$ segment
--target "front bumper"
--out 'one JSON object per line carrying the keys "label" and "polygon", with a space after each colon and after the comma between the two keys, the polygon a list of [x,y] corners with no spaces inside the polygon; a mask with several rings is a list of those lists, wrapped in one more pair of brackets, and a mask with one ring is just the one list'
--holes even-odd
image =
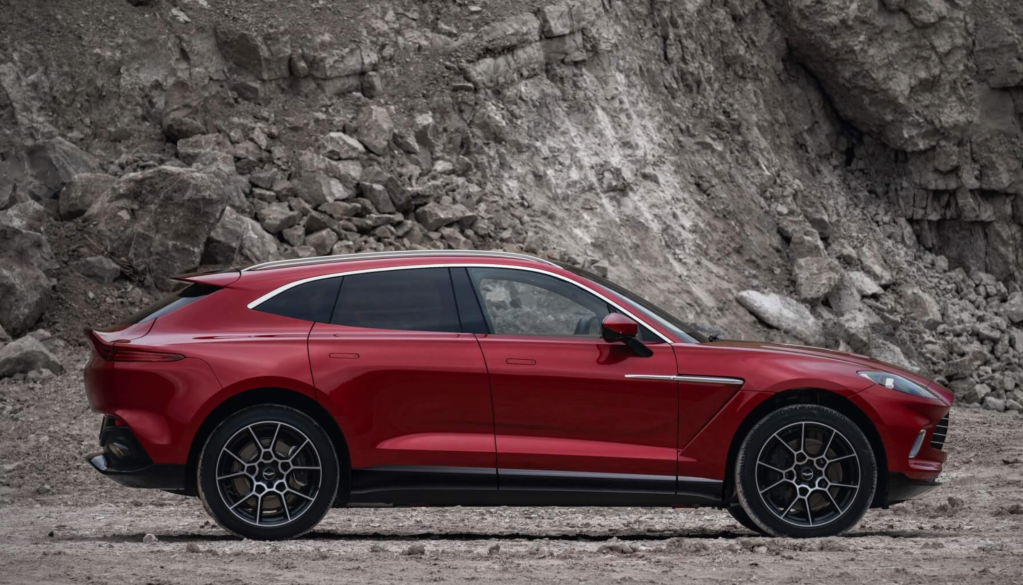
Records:
{"label": "front bumper", "polygon": [[890,505],[906,501],[917,497],[941,485],[938,481],[919,481],[911,479],[904,474],[900,473],[889,473],[887,484],[887,495],[886,502]]}

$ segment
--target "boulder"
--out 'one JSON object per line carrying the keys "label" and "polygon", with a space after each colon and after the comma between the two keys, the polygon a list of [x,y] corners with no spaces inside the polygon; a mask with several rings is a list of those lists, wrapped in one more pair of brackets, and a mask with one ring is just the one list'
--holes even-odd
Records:
{"label": "boulder", "polygon": [[903,305],[911,318],[919,323],[928,330],[935,330],[943,321],[941,309],[936,300],[930,295],[923,291],[919,287],[906,287],[902,292],[903,301]]}
{"label": "boulder", "polygon": [[488,52],[497,52],[536,42],[540,39],[541,22],[534,14],[525,12],[501,20],[488,25],[479,30],[470,40],[474,43],[478,43],[482,49]]}
{"label": "boulder", "polygon": [[854,284],[848,274],[843,274],[841,279],[838,284],[828,296],[828,303],[834,312],[838,315],[842,315],[858,309],[862,307],[861,296],[859,291]]}
{"label": "boulder", "polygon": [[1003,308],[1005,316],[1009,321],[1015,324],[1023,322],[1023,292],[1018,291],[1009,295],[1009,296]]}
{"label": "boulder", "polygon": [[872,337],[872,329],[881,323],[880,318],[868,308],[864,307],[858,310],[852,311],[841,316],[838,322],[841,329],[843,340],[855,351],[859,353],[869,353]]}
{"label": "boulder", "polygon": [[438,201],[434,201],[416,210],[415,215],[417,221],[421,224],[429,231],[436,231],[441,228],[465,219],[474,217],[476,216],[463,205],[458,203],[443,203]]}
{"label": "boulder", "polygon": [[869,355],[875,359],[898,367],[910,371],[915,371],[918,367],[906,357],[898,346],[879,338],[873,338],[870,344]]}
{"label": "boulder", "polygon": [[998,398],[992,395],[988,395],[983,400],[981,404],[984,409],[1000,412],[1006,411],[1006,400]]}
{"label": "boulder", "polygon": [[40,233],[0,224],[0,301],[0,326],[13,336],[23,335],[33,326],[42,314],[50,298],[51,282],[47,273],[56,270],[57,263],[46,239]]}
{"label": "boulder", "polygon": [[351,196],[351,192],[347,191],[344,186],[339,180],[321,173],[307,173],[295,178],[293,184],[300,198],[312,206],[316,207],[332,201],[347,199]]}
{"label": "boulder", "polygon": [[99,172],[99,163],[95,158],[68,141],[61,138],[55,138],[37,144],[28,150],[28,167],[34,182],[28,190],[35,199],[43,200],[53,198],[78,174]]}
{"label": "boulder", "polygon": [[74,265],[74,269],[84,276],[99,283],[108,284],[114,282],[121,273],[121,267],[108,258],[103,256],[91,256],[78,261]]}
{"label": "boulder", "polygon": [[219,134],[201,134],[178,140],[177,147],[178,158],[187,165],[192,165],[202,158],[205,158],[214,153],[230,153],[231,149],[231,145],[227,138]]}
{"label": "boulder", "polygon": [[330,253],[332,248],[339,238],[337,234],[332,229],[324,229],[308,235],[305,239],[305,244],[311,247],[316,251],[317,255],[326,255]]}
{"label": "boulder", "polygon": [[0,212],[0,224],[15,227],[23,230],[37,232],[42,232],[46,214],[43,206],[32,200],[28,200],[16,204]]}
{"label": "boulder", "polygon": [[162,130],[169,139],[173,141],[207,133],[207,129],[202,111],[201,99],[186,80],[179,79],[172,83],[166,94],[164,112],[161,121]]}
{"label": "boulder", "polygon": [[273,37],[262,37],[250,31],[225,28],[216,28],[216,40],[221,53],[235,75],[249,76],[260,81],[283,79],[289,76],[291,52],[290,47],[286,47]]}
{"label": "boulder", "polygon": [[394,130],[394,125],[386,108],[374,105],[368,105],[361,109],[354,123],[357,130],[356,137],[367,149],[376,154],[381,155],[387,152]]}
{"label": "boulder", "polygon": [[59,200],[59,215],[62,220],[71,220],[80,217],[86,213],[89,209],[115,182],[115,178],[109,175],[97,173],[83,173],[74,176],[61,192]]}
{"label": "boulder", "polygon": [[324,156],[333,160],[340,160],[355,159],[365,154],[366,150],[360,142],[354,138],[342,132],[333,132],[325,136],[322,141],[322,151]]}
{"label": "boulder", "polygon": [[[893,277],[886,263],[875,245],[867,245],[859,249],[858,255],[863,270],[878,283],[882,287],[889,285],[893,282]],[[864,292],[864,296],[872,296],[865,294]]]}
{"label": "boulder", "polygon": [[298,224],[302,218],[302,214],[297,211],[293,211],[283,204],[274,204],[257,212],[257,217],[262,227],[268,232],[272,234],[277,234],[288,228]]}
{"label": "boulder", "polygon": [[88,212],[84,218],[90,231],[109,249],[122,256],[126,264],[139,273],[152,275],[157,286],[164,289],[173,287],[171,277],[193,269],[199,265],[206,242],[229,201],[243,196],[237,183],[225,173],[162,166],[147,171],[129,174],[119,179]]}
{"label": "boulder", "polygon": [[392,213],[396,211],[395,207],[388,192],[383,185],[370,183],[359,183],[358,187],[361,196],[370,201],[374,209],[381,213]]}
{"label": "boulder", "polygon": [[852,271],[847,274],[848,278],[860,295],[864,297],[874,297],[883,293],[884,289],[868,275],[861,271]]}
{"label": "boulder", "polygon": [[793,275],[795,280],[797,297],[804,301],[817,301],[824,298],[835,289],[842,277],[841,267],[837,261],[828,257],[805,257],[796,261],[793,266]]}
{"label": "boulder", "polygon": [[741,291],[737,296],[737,301],[759,320],[770,327],[780,330],[810,344],[819,344],[823,342],[823,330],[820,324],[807,307],[794,299],[774,293],[763,293],[751,290]]}
{"label": "boulder", "polygon": [[27,373],[34,370],[46,369],[56,374],[63,374],[64,368],[52,353],[38,340],[34,336],[27,335],[0,348],[0,379],[21,373]]}
{"label": "boulder", "polygon": [[278,257],[278,241],[256,221],[239,213],[231,207],[227,207],[206,241],[202,257],[202,264],[231,266],[262,263]]}

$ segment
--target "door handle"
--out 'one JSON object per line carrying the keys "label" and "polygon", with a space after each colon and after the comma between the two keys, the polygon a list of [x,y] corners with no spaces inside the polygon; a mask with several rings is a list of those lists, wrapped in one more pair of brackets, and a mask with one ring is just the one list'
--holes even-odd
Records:
{"label": "door handle", "polygon": [[361,355],[357,353],[330,353],[329,356],[332,359],[358,359]]}
{"label": "door handle", "polygon": [[507,358],[506,363],[510,365],[536,365],[536,359],[523,358]]}

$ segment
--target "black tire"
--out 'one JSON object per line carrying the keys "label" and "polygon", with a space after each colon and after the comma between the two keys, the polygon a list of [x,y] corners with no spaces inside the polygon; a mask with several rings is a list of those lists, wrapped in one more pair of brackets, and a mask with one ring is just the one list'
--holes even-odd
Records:
{"label": "black tire", "polygon": [[199,495],[207,512],[226,530],[244,538],[259,540],[278,540],[298,537],[315,527],[330,509],[338,490],[340,479],[338,460],[330,436],[312,418],[293,408],[277,405],[261,405],[244,409],[228,417],[212,432],[203,448],[197,468]]}
{"label": "black tire", "polygon": [[735,467],[736,488],[739,502],[751,521],[768,535],[800,538],[823,537],[841,534],[858,523],[870,507],[877,484],[877,464],[868,439],[855,423],[837,411],[818,405],[793,405],[772,412],[754,426],[741,444]]}
{"label": "black tire", "polygon": [[764,530],[761,528],[750,518],[740,504],[734,504],[727,507],[727,510],[732,517],[741,525],[745,528],[760,535],[766,534]]}

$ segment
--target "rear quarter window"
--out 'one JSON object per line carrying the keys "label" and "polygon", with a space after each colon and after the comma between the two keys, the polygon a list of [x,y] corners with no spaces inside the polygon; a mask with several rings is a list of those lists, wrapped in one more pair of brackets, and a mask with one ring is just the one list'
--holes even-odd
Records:
{"label": "rear quarter window", "polygon": [[331,322],[332,313],[338,296],[338,291],[342,281],[342,277],[334,277],[307,282],[287,289],[253,308],[259,311],[306,321],[327,323]]}

